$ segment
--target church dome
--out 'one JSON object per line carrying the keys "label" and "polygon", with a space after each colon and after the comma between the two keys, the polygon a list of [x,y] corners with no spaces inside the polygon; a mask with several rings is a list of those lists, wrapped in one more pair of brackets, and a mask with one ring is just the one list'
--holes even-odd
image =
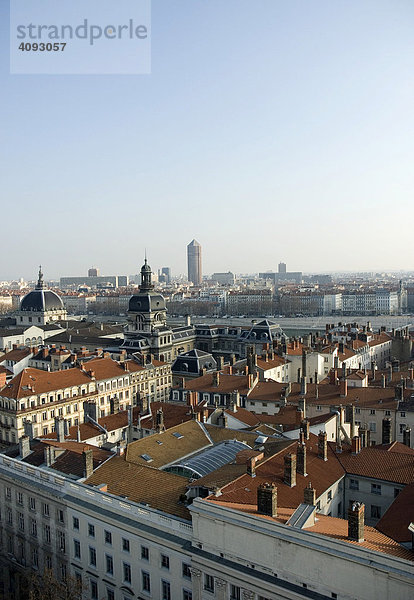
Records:
{"label": "church dome", "polygon": [[64,310],[64,306],[60,297],[54,292],[44,288],[43,275],[39,269],[39,278],[36,286],[34,290],[25,295],[21,302],[20,307],[20,311],[30,311],[41,312],[59,310]]}

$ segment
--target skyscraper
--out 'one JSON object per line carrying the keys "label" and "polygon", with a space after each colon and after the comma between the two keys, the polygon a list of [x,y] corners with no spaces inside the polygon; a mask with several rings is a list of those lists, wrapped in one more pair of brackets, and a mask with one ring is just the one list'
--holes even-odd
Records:
{"label": "skyscraper", "polygon": [[201,250],[201,246],[194,238],[191,243],[187,247],[188,271],[188,280],[192,282],[195,285],[200,285],[202,280]]}

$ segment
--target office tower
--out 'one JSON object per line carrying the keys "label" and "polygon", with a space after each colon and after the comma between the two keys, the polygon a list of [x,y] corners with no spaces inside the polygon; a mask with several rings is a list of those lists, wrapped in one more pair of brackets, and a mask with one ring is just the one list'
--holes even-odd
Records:
{"label": "office tower", "polygon": [[165,278],[165,281],[168,285],[171,281],[171,271],[170,267],[162,267],[161,272],[161,276],[162,274]]}
{"label": "office tower", "polygon": [[88,277],[98,277],[99,275],[99,269],[95,267],[93,267],[88,270]]}
{"label": "office tower", "polygon": [[281,274],[285,274],[287,272],[286,267],[286,263],[280,262],[278,266],[278,272]]}
{"label": "office tower", "polygon": [[201,246],[194,238],[191,243],[187,247],[188,269],[188,280],[192,282],[195,285],[200,285],[202,280],[201,250]]}

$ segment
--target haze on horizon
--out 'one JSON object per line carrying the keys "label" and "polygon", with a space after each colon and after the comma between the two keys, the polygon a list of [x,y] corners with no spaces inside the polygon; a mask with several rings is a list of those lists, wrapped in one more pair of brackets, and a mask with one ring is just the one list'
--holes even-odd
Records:
{"label": "haze on horizon", "polygon": [[3,219],[1,280],[21,277],[34,280],[40,263],[47,279],[84,274],[91,265],[99,266],[102,274],[137,274],[146,248],[152,269],[170,265],[173,275],[186,272],[186,245],[195,237],[203,247],[203,273],[232,270],[237,273],[276,270],[279,260],[286,262],[289,270],[309,272],[414,270],[409,225],[414,216],[414,39],[414,3],[410,0],[319,0],[315,1],[243,0],[152,0],[152,75],[143,76],[18,76],[9,74],[8,2],[0,5],[1,41],[0,70],[1,100],[1,161]]}

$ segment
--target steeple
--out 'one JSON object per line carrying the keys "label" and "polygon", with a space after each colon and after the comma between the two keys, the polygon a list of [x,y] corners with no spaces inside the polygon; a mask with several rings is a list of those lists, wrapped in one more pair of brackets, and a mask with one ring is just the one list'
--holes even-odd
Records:
{"label": "steeple", "polygon": [[35,289],[40,290],[44,288],[45,287],[43,279],[43,274],[41,268],[41,266],[39,266],[38,281]]}
{"label": "steeple", "polygon": [[141,279],[140,292],[148,292],[152,290],[154,286],[153,285],[151,280],[151,276],[152,272],[150,267],[147,262],[147,258],[145,257],[144,265],[142,266],[141,271]]}

